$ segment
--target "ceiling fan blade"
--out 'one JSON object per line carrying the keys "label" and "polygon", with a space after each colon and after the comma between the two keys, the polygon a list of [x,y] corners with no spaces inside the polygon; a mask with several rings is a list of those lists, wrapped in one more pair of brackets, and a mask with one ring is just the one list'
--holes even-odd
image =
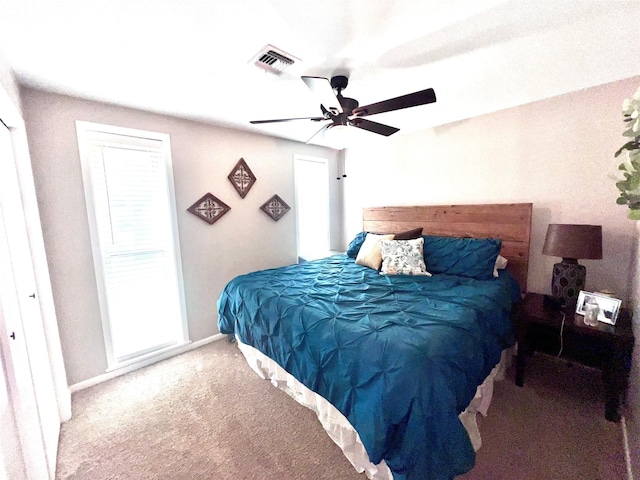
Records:
{"label": "ceiling fan blade", "polygon": [[382,135],[389,136],[400,130],[400,129],[386,125],[361,118],[355,118],[350,120],[350,125]]}
{"label": "ceiling fan blade", "polygon": [[334,124],[330,123],[325,125],[324,125],[307,140],[306,143],[308,144],[315,138],[321,134],[326,130],[332,125]]}
{"label": "ceiling fan blade", "polygon": [[330,81],[326,78],[322,77],[302,76],[302,79],[311,91],[325,108],[335,114],[343,112],[342,107],[331,86]]}
{"label": "ceiling fan blade", "polygon": [[300,117],[296,118],[279,119],[265,120],[254,120],[249,122],[252,124],[260,124],[271,123],[286,122],[291,121],[302,120],[321,121],[327,119],[324,117]]}
{"label": "ceiling fan blade", "polygon": [[360,117],[412,107],[436,102],[436,98],[435,91],[431,88],[386,100],[365,106],[355,108],[352,113],[354,116]]}

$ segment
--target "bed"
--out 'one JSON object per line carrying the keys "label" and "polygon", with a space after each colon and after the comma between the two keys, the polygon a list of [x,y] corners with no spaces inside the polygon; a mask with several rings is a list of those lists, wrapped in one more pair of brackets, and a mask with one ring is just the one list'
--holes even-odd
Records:
{"label": "bed", "polygon": [[[365,472],[370,479],[416,480],[420,479],[447,480],[472,469],[480,443],[474,416],[478,410],[486,415],[493,380],[500,375],[505,350],[514,345],[509,313],[526,287],[532,207],[531,203],[367,208],[363,211],[363,230],[351,243],[346,253],[299,264],[242,275],[228,283],[218,300],[219,332],[234,335],[251,368],[315,412],[325,428],[357,470]],[[419,245],[428,274],[393,274],[394,251],[410,248],[414,254]],[[373,242],[383,250],[382,274],[378,269],[360,264],[362,253]],[[387,235],[400,235],[417,229],[422,231],[412,239],[396,240]],[[505,270],[495,271],[498,255],[507,261]]]}

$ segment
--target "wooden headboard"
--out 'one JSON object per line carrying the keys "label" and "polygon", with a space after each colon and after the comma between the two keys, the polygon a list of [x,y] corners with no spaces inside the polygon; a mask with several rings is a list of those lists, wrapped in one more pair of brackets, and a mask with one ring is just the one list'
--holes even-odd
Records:
{"label": "wooden headboard", "polygon": [[501,255],[508,259],[507,269],[512,273],[519,283],[522,291],[526,293],[531,226],[532,203],[517,203],[515,204],[490,204],[384,207],[368,207],[363,209],[363,230],[368,232],[395,233],[421,227],[424,235],[484,238],[500,238],[502,242]]}

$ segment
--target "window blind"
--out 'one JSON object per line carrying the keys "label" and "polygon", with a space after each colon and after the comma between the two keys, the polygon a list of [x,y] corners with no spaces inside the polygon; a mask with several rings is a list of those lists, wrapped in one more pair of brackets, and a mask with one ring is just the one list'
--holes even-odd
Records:
{"label": "window blind", "polygon": [[102,291],[101,299],[103,314],[106,318],[105,339],[110,348],[113,362],[118,363],[184,341],[184,321],[182,313],[180,276],[178,271],[172,212],[171,180],[167,174],[166,147],[164,140],[86,129],[84,139],[88,173],[84,178],[90,182],[91,207],[89,213],[94,223],[94,257],[97,275],[101,276]]}

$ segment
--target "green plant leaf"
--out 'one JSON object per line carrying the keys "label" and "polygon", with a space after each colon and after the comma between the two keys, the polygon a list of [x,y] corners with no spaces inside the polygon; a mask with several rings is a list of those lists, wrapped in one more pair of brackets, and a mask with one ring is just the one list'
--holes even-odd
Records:
{"label": "green plant leaf", "polygon": [[636,142],[634,141],[630,141],[626,143],[615,153],[615,155],[613,156],[617,157],[620,153],[626,149],[632,150],[633,149],[635,144],[635,148],[638,148],[638,146]]}
{"label": "green plant leaf", "polygon": [[628,218],[632,220],[640,220],[640,209],[631,209],[628,214]]}

